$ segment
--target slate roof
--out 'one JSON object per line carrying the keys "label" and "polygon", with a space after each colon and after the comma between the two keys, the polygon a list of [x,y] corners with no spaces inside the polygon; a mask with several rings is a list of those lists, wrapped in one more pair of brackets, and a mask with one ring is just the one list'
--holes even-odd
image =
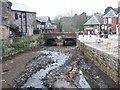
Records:
{"label": "slate roof", "polygon": [[98,17],[94,15],[83,25],[98,25],[102,23],[103,21],[103,19]]}
{"label": "slate roof", "polygon": [[12,5],[11,9],[14,10],[22,11],[31,12],[35,12],[33,10],[24,4],[16,3],[12,3]]}
{"label": "slate roof", "polygon": [[51,21],[49,17],[50,16],[40,16],[35,19],[38,20],[40,22],[45,22],[45,29],[52,29],[52,26]]}
{"label": "slate roof", "polygon": [[112,8],[108,13],[103,16],[104,17],[112,17],[110,18],[114,17],[118,17],[118,16],[114,10]]}
{"label": "slate roof", "polygon": [[0,0],[2,2],[11,2],[8,0]]}
{"label": "slate roof", "polygon": [[50,16],[40,16],[35,19],[41,22],[47,22],[49,20],[51,22],[50,18],[48,17]]}
{"label": "slate roof", "polygon": [[117,15],[118,13],[118,8],[113,8],[113,10],[114,10]]}

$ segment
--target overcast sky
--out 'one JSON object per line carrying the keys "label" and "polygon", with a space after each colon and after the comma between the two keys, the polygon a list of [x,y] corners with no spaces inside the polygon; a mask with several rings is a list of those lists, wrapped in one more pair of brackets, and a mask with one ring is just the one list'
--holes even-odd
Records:
{"label": "overcast sky", "polygon": [[89,15],[93,15],[91,14],[98,12],[104,13],[105,8],[109,6],[113,6],[111,7],[116,8],[118,7],[118,3],[120,0],[8,0],[11,1],[13,4],[13,2],[20,3],[24,4],[31,8],[33,11],[37,12],[37,16],[50,16],[51,20],[52,19],[57,15],[63,14],[68,15],[68,13],[71,14],[77,13],[78,14],[82,14],[80,13],[85,12]]}

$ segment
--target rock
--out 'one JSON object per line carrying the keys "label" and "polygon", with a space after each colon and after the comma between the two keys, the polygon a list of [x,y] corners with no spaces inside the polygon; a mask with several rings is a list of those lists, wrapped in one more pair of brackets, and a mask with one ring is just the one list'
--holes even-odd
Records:
{"label": "rock", "polygon": [[12,63],[14,63],[14,61],[9,62]]}
{"label": "rock", "polygon": [[57,88],[77,88],[73,85],[72,85],[68,82],[64,80],[58,80],[54,83],[54,87]]}
{"label": "rock", "polygon": [[3,72],[8,72],[9,70],[10,69],[7,69],[3,70]]}
{"label": "rock", "polygon": [[94,78],[97,79],[101,77],[97,76]]}

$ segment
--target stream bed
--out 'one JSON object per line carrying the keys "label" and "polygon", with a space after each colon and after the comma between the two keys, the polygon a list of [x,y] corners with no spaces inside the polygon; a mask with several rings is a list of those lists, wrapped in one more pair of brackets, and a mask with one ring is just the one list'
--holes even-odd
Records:
{"label": "stream bed", "polygon": [[47,88],[45,89],[52,88],[80,88],[84,89],[89,88],[89,90],[95,88],[107,88],[116,87],[116,84],[105,74],[98,68],[88,59],[82,54],[78,48],[74,47],[63,47],[57,46],[59,47],[44,47],[37,51],[36,53],[40,54],[39,55],[26,64],[26,73],[23,73],[23,75],[19,75],[21,76],[15,80],[17,81],[16,87],[25,88],[32,88],[30,87],[37,88]]}
{"label": "stream bed", "polygon": [[[39,52],[41,52],[42,53],[47,55],[45,56],[49,59],[53,60],[54,62],[54,63],[47,65],[46,65],[44,69],[41,69],[35,73],[28,79],[26,83],[24,83],[24,84],[21,88],[31,87],[38,88],[46,88],[46,86],[44,86],[42,79],[46,78],[45,77],[50,71],[55,69],[63,65],[63,63],[64,65],[66,61],[69,60],[70,56],[71,58],[71,54],[67,53],[65,53],[54,51],[50,51],[44,50]],[[79,83],[82,88],[88,87],[86,88],[90,88],[90,87],[88,83],[84,77],[84,76],[81,70],[80,71],[80,75],[81,73],[79,80],[80,78]]]}
{"label": "stream bed", "polygon": [[40,51],[44,54],[47,54],[47,58],[48,57],[54,61],[55,63],[47,65],[45,68],[46,69],[42,69],[36,73],[32,75],[32,77],[28,79],[26,83],[22,86],[22,88],[27,87],[43,88],[44,88],[44,86],[42,80],[46,75],[49,71],[54,69],[65,63],[66,59],[67,61],[69,57],[70,56],[66,54],[66,55],[59,52],[51,51]]}

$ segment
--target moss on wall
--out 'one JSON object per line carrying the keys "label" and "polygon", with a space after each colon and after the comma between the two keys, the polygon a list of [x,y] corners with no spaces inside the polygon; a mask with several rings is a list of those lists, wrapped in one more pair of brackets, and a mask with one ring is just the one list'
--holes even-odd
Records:
{"label": "moss on wall", "polygon": [[34,36],[30,36],[18,37],[14,38],[12,43],[11,44],[9,39],[7,39],[1,40],[2,45],[1,43],[0,48],[0,49],[2,52],[2,58],[10,56],[20,52],[22,52],[26,50],[31,50],[29,49],[37,47],[41,45],[42,45],[42,41],[41,43],[42,39],[41,35],[32,35]]}

